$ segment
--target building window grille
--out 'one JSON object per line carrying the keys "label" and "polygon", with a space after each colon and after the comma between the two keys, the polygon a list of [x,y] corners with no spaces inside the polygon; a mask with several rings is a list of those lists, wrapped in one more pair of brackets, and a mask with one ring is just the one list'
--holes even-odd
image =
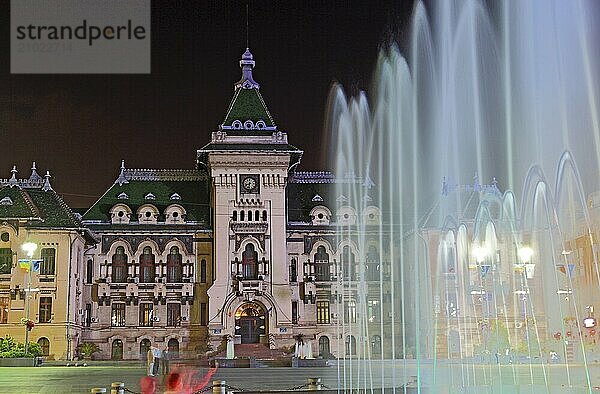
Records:
{"label": "building window grille", "polygon": [[140,303],[139,306],[139,325],[145,327],[151,327],[153,324],[153,304],[151,303]]}
{"label": "building window grille", "polygon": [[8,297],[0,297],[0,324],[7,324],[8,322],[8,315],[10,307],[10,298]]}
{"label": "building window grille", "polygon": [[367,304],[368,322],[375,322],[380,321],[381,314],[380,311],[381,304],[379,300],[369,300],[368,299]]}
{"label": "building window grille", "polygon": [[317,281],[330,281],[331,277],[330,270],[329,255],[327,254],[324,246],[319,246],[315,255],[315,273]]}
{"label": "building window grille", "polygon": [[242,254],[242,266],[244,279],[257,279],[257,269],[258,253],[256,252],[253,244],[246,244],[245,250]]}
{"label": "building window grille", "polygon": [[155,280],[156,269],[155,266],[155,257],[150,247],[145,247],[141,256],[140,257],[140,282],[147,283],[153,283]]}
{"label": "building window grille", "polygon": [[181,304],[177,303],[168,303],[167,306],[167,326],[172,327],[179,327],[181,324]]}
{"label": "building window grille", "polygon": [[292,301],[292,324],[297,324],[298,322],[298,302],[296,301]]}
{"label": "building window grille", "polygon": [[93,281],[93,260],[89,259],[88,261],[87,259],[86,270],[86,282],[87,284],[91,284]]}
{"label": "building window grille", "polygon": [[117,283],[122,283],[126,282],[127,276],[127,266],[128,258],[126,254],[123,246],[118,246],[116,249],[112,259],[112,282]]}
{"label": "building window grille", "polygon": [[317,301],[317,324],[329,324],[330,322],[330,311],[329,313],[330,308],[329,301]]}
{"label": "building window grille", "polygon": [[378,281],[380,278],[380,267],[379,254],[377,250],[374,246],[370,246],[368,251],[366,255],[366,272],[365,276],[367,281]]}
{"label": "building window grille", "polygon": [[44,337],[43,337],[39,339],[38,340],[37,342],[40,347],[42,353],[40,354],[43,356],[49,356],[50,352],[50,342],[48,338]]}
{"label": "building window grille", "polygon": [[126,325],[125,304],[123,303],[114,303],[110,306],[112,307],[111,316],[111,326],[116,327],[123,327]]}
{"label": "building window grille", "polygon": [[11,273],[12,265],[12,260],[13,256],[12,251],[10,248],[0,248],[0,274],[9,274]]}
{"label": "building window grille", "polygon": [[182,260],[182,256],[179,252],[179,248],[176,246],[171,247],[169,255],[167,257],[167,282],[172,283],[177,283],[182,282],[183,271]]}
{"label": "building window grille", "polygon": [[290,268],[289,281],[292,282],[297,282],[297,260],[294,258],[292,258],[290,264]]}
{"label": "building window grille", "polygon": [[325,358],[330,356],[330,341],[328,337],[326,336],[321,336],[319,339],[319,356],[323,357]]}
{"label": "building window grille", "polygon": [[200,282],[202,283],[206,283],[207,264],[206,260],[204,259],[201,260],[200,269]]}
{"label": "building window grille", "polygon": [[381,336],[377,335],[372,336],[371,346],[371,350],[373,355],[381,355],[382,349],[381,344],[382,346],[381,340]]}
{"label": "building window grille", "polygon": [[346,344],[346,355],[350,356],[354,356],[357,354],[356,343],[356,338],[352,335],[350,335],[346,337],[345,346]]}
{"label": "building window grille", "polygon": [[206,326],[208,322],[207,303],[201,303],[200,306],[200,322],[201,326]]}
{"label": "building window grille", "polygon": [[346,302],[345,307],[345,321],[348,323],[356,323],[356,301],[352,300],[350,300]]}
{"label": "building window grille", "polygon": [[345,246],[343,249],[342,258],[342,270],[343,276],[345,280],[354,280],[355,274],[355,256],[351,251],[349,246]]}
{"label": "building window grille", "polygon": [[40,297],[39,312],[39,323],[48,323],[51,321],[52,307],[52,297]]}
{"label": "building window grille", "polygon": [[55,275],[55,254],[56,250],[53,248],[41,248],[41,254],[42,262],[40,268],[40,275]]}

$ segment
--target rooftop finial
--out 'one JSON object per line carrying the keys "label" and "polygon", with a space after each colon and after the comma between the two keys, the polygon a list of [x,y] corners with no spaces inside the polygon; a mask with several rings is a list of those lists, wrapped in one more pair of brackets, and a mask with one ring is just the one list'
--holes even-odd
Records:
{"label": "rooftop finial", "polygon": [[115,182],[119,184],[119,186],[122,186],[124,184],[129,183],[124,173],[125,171],[125,162],[126,161],[122,160],[120,169],[120,173],[119,176]]}
{"label": "rooftop finial", "polygon": [[53,189],[52,188],[50,182],[50,180],[49,180],[51,176],[49,172],[50,171],[47,171],[45,177],[44,185],[42,186],[42,190],[46,192]]}
{"label": "rooftop finial", "polygon": [[35,161],[33,161],[31,171],[32,169],[32,172],[29,179],[30,182],[40,182],[42,179],[42,177],[38,174],[36,169],[36,165]]}
{"label": "rooftop finial", "polygon": [[241,87],[245,89],[252,89],[254,88],[259,89],[260,85],[254,80],[252,74],[252,70],[255,65],[253,58],[253,56],[248,47],[247,47],[245,52],[244,52],[240,61],[240,66],[242,69],[242,79],[235,84],[235,91]]}
{"label": "rooftop finial", "polygon": [[11,177],[9,180],[8,184],[12,187],[17,185],[18,184],[16,176],[17,172],[16,165],[14,165],[11,171]]}
{"label": "rooftop finial", "polygon": [[246,7],[246,47],[249,48],[249,9],[249,5],[247,2]]}

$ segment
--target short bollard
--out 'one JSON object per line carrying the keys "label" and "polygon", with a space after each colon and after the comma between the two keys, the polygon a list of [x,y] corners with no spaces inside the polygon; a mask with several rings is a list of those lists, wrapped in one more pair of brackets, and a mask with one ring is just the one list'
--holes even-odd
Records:
{"label": "short bollard", "polygon": [[308,378],[308,382],[307,389],[311,391],[321,390],[322,385],[321,384],[321,378],[315,377],[313,378]]}
{"label": "short bollard", "polygon": [[105,393],[107,392],[106,388],[92,388],[91,391],[92,394]]}
{"label": "short bollard", "polygon": [[124,388],[125,384],[121,382],[113,382],[111,385],[111,394],[124,394]]}
{"label": "short bollard", "polygon": [[226,394],[226,382],[223,380],[217,380],[213,381],[213,394]]}

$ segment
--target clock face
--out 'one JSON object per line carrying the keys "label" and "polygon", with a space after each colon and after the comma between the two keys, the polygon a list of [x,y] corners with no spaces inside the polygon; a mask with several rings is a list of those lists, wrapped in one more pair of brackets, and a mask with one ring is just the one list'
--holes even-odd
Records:
{"label": "clock face", "polygon": [[243,183],[244,188],[247,190],[253,190],[256,185],[256,183],[254,179],[252,178],[246,178]]}
{"label": "clock face", "polygon": [[241,177],[242,190],[240,191],[243,193],[258,193],[258,176],[254,175],[246,175]]}

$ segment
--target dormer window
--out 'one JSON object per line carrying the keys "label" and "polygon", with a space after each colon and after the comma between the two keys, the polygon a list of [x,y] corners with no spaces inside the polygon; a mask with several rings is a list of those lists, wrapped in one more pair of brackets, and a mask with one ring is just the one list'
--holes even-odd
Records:
{"label": "dormer window", "polygon": [[332,216],[331,212],[327,207],[320,205],[313,208],[310,213],[311,220],[313,225],[329,225]]}
{"label": "dormer window", "polygon": [[173,224],[177,223],[181,223],[185,222],[186,215],[186,211],[181,205],[177,204],[172,204],[166,208],[164,212],[165,218],[165,222]]}
{"label": "dormer window", "polygon": [[13,205],[13,202],[11,198],[7,196],[0,200],[0,205],[6,206],[10,206]]}
{"label": "dormer window", "polygon": [[110,211],[111,222],[114,224],[127,224],[130,222],[132,210],[125,204],[119,203],[112,207]]}
{"label": "dormer window", "polygon": [[347,206],[343,206],[341,207],[340,207],[337,213],[337,218],[338,224],[343,225],[355,225],[356,223],[356,212],[353,207]]}
{"label": "dormer window", "polygon": [[313,202],[322,202],[323,200],[323,198],[318,194],[316,194],[312,199]]}
{"label": "dormer window", "polygon": [[118,199],[123,200],[127,200],[129,198],[127,194],[124,192],[120,193],[117,197]]}
{"label": "dormer window", "polygon": [[377,225],[380,223],[381,219],[381,214],[380,209],[374,206],[369,206],[365,208],[363,215],[363,220],[366,225]]}
{"label": "dormer window", "polygon": [[145,200],[155,200],[156,198],[154,194],[152,193],[147,193],[144,197]]}
{"label": "dormer window", "polygon": [[260,121],[257,121],[255,126],[256,126],[257,129],[261,130],[266,128],[266,123],[262,120],[258,120]]}
{"label": "dormer window", "polygon": [[137,213],[138,217],[138,222],[146,224],[156,224],[159,214],[158,209],[154,205],[150,204],[144,204],[139,208]]}
{"label": "dormer window", "polygon": [[240,120],[236,120],[232,122],[232,126],[234,129],[238,129],[238,130],[243,128],[242,122]]}
{"label": "dormer window", "polygon": [[173,193],[170,197],[170,200],[181,200],[181,196],[177,193]]}
{"label": "dormer window", "polygon": [[244,127],[246,130],[250,130],[254,128],[254,123],[250,120],[246,120],[244,123]]}

